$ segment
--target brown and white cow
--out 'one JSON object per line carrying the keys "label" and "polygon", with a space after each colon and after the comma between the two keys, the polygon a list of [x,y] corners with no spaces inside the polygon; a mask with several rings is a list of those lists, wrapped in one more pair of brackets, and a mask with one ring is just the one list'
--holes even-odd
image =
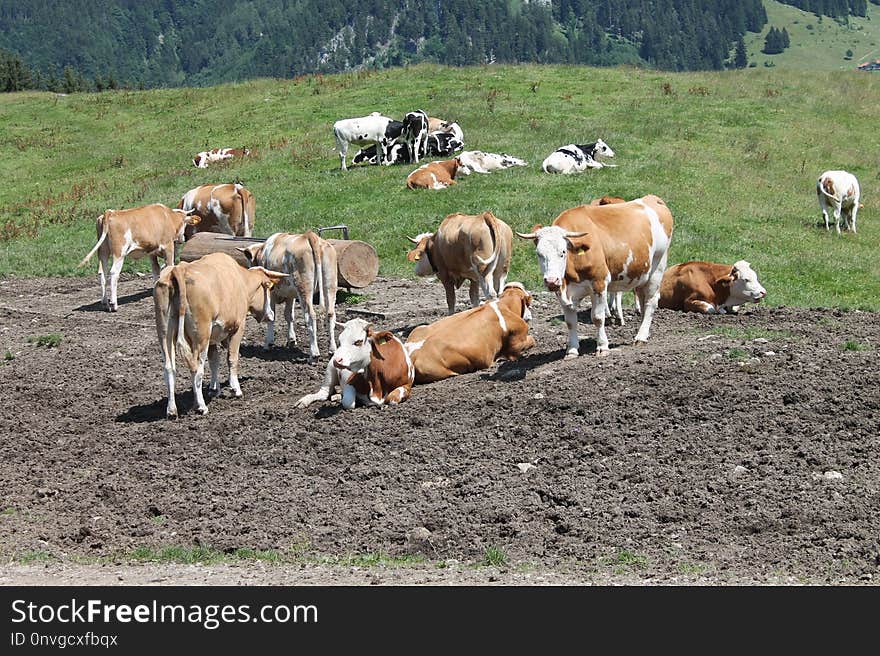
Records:
{"label": "brown and white cow", "polygon": [[611,204],[622,203],[626,202],[625,199],[618,197],[608,195],[604,195],[604,196],[594,199],[590,203],[591,206],[599,206]]}
{"label": "brown and white cow", "polygon": [[413,362],[416,383],[429,383],[457,375],[489,368],[498,359],[517,360],[525,350],[535,346],[535,338],[529,334],[529,328],[531,296],[520,283],[508,283],[497,300],[490,301],[481,306],[446,317],[431,324],[415,328],[410,334],[405,345]]}
{"label": "brown and white cow", "polygon": [[194,166],[201,168],[206,168],[209,164],[237,157],[245,157],[250,155],[250,150],[246,148],[239,149],[229,148],[215,148],[210,150],[201,152],[194,156],[192,160]]}
{"label": "brown and white cow", "polygon": [[316,401],[328,400],[337,386],[341,388],[341,402],[344,408],[353,409],[359,400],[363,405],[392,405],[400,403],[409,398],[415,375],[412,361],[400,339],[388,331],[375,332],[366,320],[358,318],[348,321],[339,337],[339,345],[326,366],[324,383],[318,392],[304,396],[296,403],[297,407],[305,407]]}
{"label": "brown and white cow", "polygon": [[[158,203],[124,210],[107,210],[96,219],[97,243],[78,266],[84,266],[97,251],[99,261],[98,270],[102,292],[102,302],[109,311],[114,312],[118,309],[117,296],[118,279],[127,256],[138,259],[146,255],[150,257],[154,280],[158,279],[160,271],[157,257],[163,257],[165,268],[173,264],[175,252],[174,243],[183,241],[185,227],[199,223],[200,218],[182,210],[169,208]],[[110,282],[108,295],[106,276],[109,255],[113,255],[113,263],[109,270]]]}
{"label": "brown and white cow", "polygon": [[[303,310],[305,322],[309,336],[310,363],[321,354],[318,346],[316,310],[313,301],[316,290],[319,297],[319,310],[326,313],[330,353],[337,348],[335,333],[335,302],[338,285],[337,276],[337,258],[335,248],[327,241],[320,238],[315,232],[309,231],[303,234],[279,233],[272,234],[265,242],[237,249],[243,252],[251,266],[261,266],[268,269],[288,273],[288,277],[274,287],[271,294],[271,305],[274,314],[277,303],[285,303],[285,318],[288,324],[288,343],[297,343],[294,325],[294,303],[298,301]],[[274,319],[267,322],[265,337],[265,349],[271,348],[274,342]]]}
{"label": "brown and white cow", "polygon": [[700,261],[694,261],[678,264],[668,268],[663,277],[660,289],[659,307],[682,311],[710,314],[734,311],[741,305],[748,303],[759,303],[766,295],[766,289],[759,283],[757,275],[748,262],[741,260],[731,265]]}
{"label": "brown and white cow", "polygon": [[202,391],[205,361],[210,359],[211,375],[209,393],[219,393],[220,344],[226,348],[229,371],[229,384],[237,398],[242,396],[238,375],[239,346],[244,335],[247,314],[251,313],[260,321],[271,319],[273,315],[269,298],[272,286],[287,277],[286,273],[269,271],[261,267],[245,269],[226,253],[212,253],[192,262],[186,262],[164,269],[154,288],[154,303],[158,338],[164,359],[165,378],[168,390],[167,418],[176,418],[175,383],[176,370],[175,345],[179,347],[193,378],[193,390],[198,413],[208,414]]}
{"label": "brown and white cow", "polygon": [[186,237],[190,237],[196,232],[218,232],[236,236],[251,237],[255,219],[255,196],[241,184],[218,184],[206,184],[189,190],[181,199],[178,205],[178,209],[192,210],[203,219],[197,229],[187,230]]}
{"label": "brown and white cow", "polygon": [[824,172],[817,181],[817,194],[826,229],[830,231],[828,212],[829,206],[832,210],[836,223],[837,234],[841,233],[841,216],[843,216],[844,230],[849,229],[856,234],[856,221],[858,210],[860,206],[860,187],[857,178],[849,172],[838,170],[830,170]]}
{"label": "brown and white cow", "polygon": [[408,240],[417,245],[407,255],[408,260],[416,263],[415,273],[418,277],[436,275],[445,289],[449,315],[454,314],[456,290],[466,280],[470,281],[470,301],[473,308],[479,304],[480,289],[486,299],[494,300],[505,284],[510,265],[513,232],[509,226],[489,211],[479,215],[452,214],[446,217],[434,233],[424,233]]}
{"label": "brown and white cow", "polygon": [[437,190],[444,189],[451,185],[456,184],[455,178],[461,166],[461,161],[457,158],[447,160],[435,161],[423,165],[409,174],[406,180],[406,186],[410,189],[432,189]]}
{"label": "brown and white cow", "polygon": [[642,321],[635,338],[636,343],[648,341],[651,324],[658,302],[660,284],[667,264],[667,256],[673,229],[673,217],[665,202],[657,196],[649,195],[628,202],[596,206],[584,205],[563,211],[549,227],[535,226],[530,234],[517,233],[521,238],[535,240],[537,254],[546,288],[556,293],[562,308],[569,334],[566,358],[576,357],[579,353],[577,329],[577,308],[581,300],[589,294],[592,300],[592,321],[597,329],[597,356],[608,355],[609,344],[605,329],[605,320],[608,313],[608,294],[635,289],[642,311]]}

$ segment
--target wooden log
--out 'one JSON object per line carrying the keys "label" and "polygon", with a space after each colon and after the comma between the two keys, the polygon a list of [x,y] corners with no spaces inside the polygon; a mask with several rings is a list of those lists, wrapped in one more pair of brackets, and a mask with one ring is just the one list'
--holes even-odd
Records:
{"label": "wooden log", "polygon": [[[351,240],[329,239],[328,241],[337,252],[337,271],[339,286],[351,288],[363,288],[372,283],[378,274],[379,264],[377,253],[371,245],[359,240]],[[237,249],[266,241],[260,238],[234,237],[226,234],[209,232],[199,232],[185,243],[180,256],[181,261],[193,261],[212,252],[223,252],[231,256],[242,266],[247,266],[247,259]]]}

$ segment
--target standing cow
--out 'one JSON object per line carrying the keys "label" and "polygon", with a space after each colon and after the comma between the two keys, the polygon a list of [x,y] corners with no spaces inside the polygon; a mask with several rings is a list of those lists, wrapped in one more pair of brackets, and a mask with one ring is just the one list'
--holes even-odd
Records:
{"label": "standing cow", "polygon": [[844,224],[844,230],[849,229],[856,234],[856,221],[860,200],[860,187],[857,178],[851,173],[841,170],[830,170],[824,172],[818,179],[816,188],[819,202],[826,229],[830,231],[828,212],[829,207],[832,209],[836,224],[837,233],[841,233],[841,216],[843,216]]}
{"label": "standing cow", "polygon": [[673,217],[664,201],[657,196],[649,195],[629,202],[596,206],[584,205],[563,211],[549,227],[535,226],[531,233],[516,233],[519,237],[535,241],[537,255],[546,288],[556,293],[563,311],[569,334],[566,358],[578,357],[579,351],[577,308],[583,298],[590,294],[592,301],[592,321],[597,329],[597,356],[608,355],[609,344],[605,329],[609,293],[635,290],[642,310],[642,320],[634,342],[648,341],[652,319],[658,303],[660,285],[667,265],[667,256],[673,229]]}
{"label": "standing cow", "polygon": [[[330,351],[334,351],[337,346],[335,336],[335,301],[337,290],[337,258],[335,248],[311,230],[304,234],[274,233],[265,242],[238,249],[245,255],[251,266],[259,266],[290,275],[273,287],[270,299],[273,315],[277,303],[285,303],[285,318],[288,324],[288,343],[297,344],[294,322],[294,302],[298,301],[303,311],[305,322],[309,336],[310,362],[316,361],[320,354],[318,345],[316,312],[313,299],[317,291],[319,299],[319,310],[325,313],[326,317]],[[266,322],[265,349],[271,348],[274,343],[274,318]]]}
{"label": "standing cow", "polygon": [[403,128],[403,123],[381,115],[379,112],[374,112],[367,116],[356,118],[344,119],[334,122],[333,129],[342,168],[343,171],[347,170],[346,159],[349,145],[363,146],[376,145],[379,165],[385,161],[388,146],[400,135]]}
{"label": "standing cow", "polygon": [[422,110],[417,110],[412,112],[408,112],[403,119],[403,126],[401,138],[409,143],[414,162],[418,163],[421,157],[425,157],[427,144],[427,138],[429,131],[429,121],[427,113]]}
{"label": "standing cow", "polygon": [[454,314],[456,289],[466,280],[470,281],[469,295],[472,308],[479,304],[480,289],[487,300],[494,300],[505,285],[509,269],[512,250],[512,230],[506,223],[487,211],[480,215],[452,214],[446,217],[435,232],[422,234],[408,240],[416,245],[407,255],[409,261],[416,263],[415,272],[417,276],[436,275],[445,289],[449,315]]}

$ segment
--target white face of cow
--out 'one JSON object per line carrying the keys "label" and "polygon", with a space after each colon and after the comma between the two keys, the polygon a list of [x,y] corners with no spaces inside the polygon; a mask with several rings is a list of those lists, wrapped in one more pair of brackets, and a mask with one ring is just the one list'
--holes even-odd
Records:
{"label": "white face of cow", "polygon": [[600,157],[604,157],[613,158],[615,155],[614,151],[603,141],[599,138],[596,143],[595,151],[595,155]]}
{"label": "white face of cow", "polygon": [[419,277],[432,276],[435,272],[427,252],[429,245],[430,238],[433,237],[433,233],[423,233],[409,240],[418,245],[407,253],[407,258],[416,264],[414,273]]}
{"label": "white face of cow", "polygon": [[756,272],[752,269],[749,263],[743,260],[736,262],[733,266],[732,275],[735,277],[731,283],[728,304],[733,305],[737,305],[747,302],[757,303],[766,296],[766,290],[759,282]]}
{"label": "white face of cow", "polygon": [[356,318],[345,323],[343,330],[338,339],[338,347],[332,357],[333,364],[337,369],[348,370],[354,373],[361,372],[370,365],[372,354],[372,348],[369,336],[369,323],[362,319]]}
{"label": "white face of cow", "polygon": [[564,279],[567,261],[568,242],[566,238],[566,231],[556,226],[550,226],[539,229],[536,233],[536,252],[545,285],[549,291],[558,291],[561,287]]}

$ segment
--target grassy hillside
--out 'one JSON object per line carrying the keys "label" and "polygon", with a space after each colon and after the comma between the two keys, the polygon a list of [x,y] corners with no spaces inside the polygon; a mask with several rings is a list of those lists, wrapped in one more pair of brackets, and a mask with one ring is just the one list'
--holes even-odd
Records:
{"label": "grassy hillside", "polygon": [[[820,18],[812,13],[771,0],[765,0],[768,22],[760,34],[747,33],[746,42],[749,61],[761,66],[767,62],[779,67],[809,71],[829,71],[852,70],[862,62],[880,58],[880,7],[868,2],[866,18],[861,18],[850,16],[847,23],[841,24],[826,16]],[[791,46],[782,53],[775,55],[765,55],[761,50],[771,26],[781,29],[785,27],[790,36]],[[845,59],[846,50],[851,50],[854,54],[851,60]]]}
{"label": "grassy hillside", "polygon": [[[880,168],[880,135],[875,122],[880,90],[873,76],[862,73],[801,73],[760,67],[736,72],[674,74],[624,68],[602,69],[555,66],[450,68],[419,66],[405,69],[296,80],[264,80],[211,88],[60,96],[33,93],[0,95],[0,180],[0,275],[94,275],[94,265],[80,271],[75,265],[94,243],[94,217],[107,208],[162,202],[174,206],[186,190],[202,183],[240,179],[257,195],[257,236],[346,222],[354,237],[373,243],[379,252],[383,275],[410,275],[404,236],[432,229],[447,213],[491,210],[519,231],[550,222],[560,211],[606,193],[631,198],[653,192],[667,200],[677,221],[670,263],[699,258],[721,261],[750,260],[763,279],[771,304],[880,308],[880,272],[877,185]],[[531,162],[529,167],[465,178],[456,187],[440,192],[406,190],[404,180],[412,166],[368,167],[340,173],[331,130],[333,120],[381,110],[395,118],[416,107],[462,123],[468,148],[515,154]],[[819,213],[814,187],[818,173],[831,168],[848,168],[861,179],[864,203],[859,234],[838,236],[817,227]],[[572,176],[551,176],[540,172],[541,159],[561,144],[590,141],[601,137],[615,149],[619,166]],[[192,168],[190,156],[208,146],[246,146],[258,149],[258,157],[205,170]],[[516,240],[511,277],[536,288],[540,282],[532,244]],[[148,272],[144,261],[125,266]]]}

